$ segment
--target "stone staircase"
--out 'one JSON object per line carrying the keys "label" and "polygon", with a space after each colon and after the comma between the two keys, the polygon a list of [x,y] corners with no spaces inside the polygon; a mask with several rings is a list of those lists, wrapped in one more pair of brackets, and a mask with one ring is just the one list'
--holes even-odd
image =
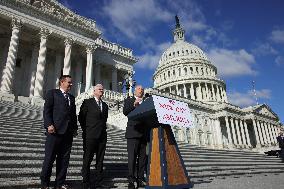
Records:
{"label": "stone staircase", "polygon": [[[39,188],[40,181],[39,177],[43,160],[45,139],[43,127],[41,108],[18,103],[4,102],[0,101],[0,188]],[[278,158],[267,156],[253,152],[248,151],[218,150],[208,149],[190,145],[191,144],[180,143],[179,147],[188,172],[195,185],[194,188],[198,188],[198,184],[203,183],[209,183],[216,178],[220,178],[246,176],[252,176],[256,174],[269,173],[284,173],[284,166]],[[108,125],[108,138],[107,147],[104,164],[105,172],[104,170],[106,184],[119,188],[125,188],[127,185],[127,162],[126,141],[124,138],[124,131],[110,125]],[[67,179],[70,185],[76,188],[80,188],[81,177],[80,174],[82,163],[82,144],[81,133],[80,129],[78,137],[74,139]],[[94,168],[91,174],[96,174]],[[53,172],[52,180],[54,180],[54,170]]]}

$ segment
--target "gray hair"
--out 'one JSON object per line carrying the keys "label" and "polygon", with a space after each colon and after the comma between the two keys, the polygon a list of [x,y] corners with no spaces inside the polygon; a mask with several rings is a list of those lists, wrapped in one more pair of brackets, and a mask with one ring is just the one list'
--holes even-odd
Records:
{"label": "gray hair", "polygon": [[94,86],[94,90],[95,90],[99,87],[103,87],[103,85],[101,84],[97,84]]}

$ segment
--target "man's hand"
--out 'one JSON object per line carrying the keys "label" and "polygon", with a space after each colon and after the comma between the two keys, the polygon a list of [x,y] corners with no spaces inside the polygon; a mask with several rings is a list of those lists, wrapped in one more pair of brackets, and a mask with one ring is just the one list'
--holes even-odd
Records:
{"label": "man's hand", "polygon": [[48,130],[47,128],[48,133],[52,134],[56,133],[55,128],[53,125],[48,126]]}
{"label": "man's hand", "polygon": [[140,103],[142,100],[142,98],[136,98],[135,102],[134,103],[134,107],[137,107]]}

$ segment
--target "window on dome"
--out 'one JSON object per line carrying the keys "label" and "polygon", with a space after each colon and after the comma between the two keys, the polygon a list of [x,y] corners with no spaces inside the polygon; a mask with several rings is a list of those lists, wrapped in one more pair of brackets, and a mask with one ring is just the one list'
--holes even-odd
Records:
{"label": "window on dome", "polygon": [[188,54],[188,50],[186,50],[187,55]]}
{"label": "window on dome", "polygon": [[175,70],[173,70],[173,76],[175,76]]}
{"label": "window on dome", "polygon": [[191,74],[193,74],[193,68],[191,66],[190,69]]}
{"label": "window on dome", "polygon": [[179,51],[177,51],[177,54],[179,54]]}
{"label": "window on dome", "polygon": [[180,77],[181,75],[181,69],[180,68],[178,69],[179,75]]}
{"label": "window on dome", "polygon": [[185,66],[184,71],[184,75],[187,75],[187,68]]}
{"label": "window on dome", "polygon": [[168,71],[168,78],[170,78],[170,71]]}

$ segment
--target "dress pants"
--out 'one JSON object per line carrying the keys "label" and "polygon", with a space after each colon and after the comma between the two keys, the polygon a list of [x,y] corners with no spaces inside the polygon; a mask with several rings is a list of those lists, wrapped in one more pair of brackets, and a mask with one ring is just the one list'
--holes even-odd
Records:
{"label": "dress pants", "polygon": [[95,153],[96,155],[96,169],[99,177],[103,176],[101,175],[103,170],[103,162],[105,153],[107,138],[106,136],[103,137],[98,139],[88,138],[85,139],[85,147],[86,149],[84,150],[83,161],[82,171],[83,183],[87,184],[88,183],[90,182],[90,166],[94,156]]}
{"label": "dress pants", "polygon": [[127,141],[128,162],[128,172],[129,170],[128,176],[128,180],[129,182],[133,182],[136,180],[135,173],[135,168],[136,170],[138,180],[141,179],[145,180],[144,179],[144,174],[146,166],[146,149],[147,143],[146,139],[142,138],[128,138]]}
{"label": "dress pants", "polygon": [[66,177],[67,169],[69,165],[69,162],[72,145],[73,138],[73,134],[70,132],[65,132],[67,133],[61,135],[57,134],[51,134],[47,133],[46,135],[45,150],[45,154],[41,175],[41,185],[44,187],[49,186],[50,182],[50,179],[52,171],[53,164],[56,158],[56,176],[55,185],[56,187],[60,187],[64,184]]}

